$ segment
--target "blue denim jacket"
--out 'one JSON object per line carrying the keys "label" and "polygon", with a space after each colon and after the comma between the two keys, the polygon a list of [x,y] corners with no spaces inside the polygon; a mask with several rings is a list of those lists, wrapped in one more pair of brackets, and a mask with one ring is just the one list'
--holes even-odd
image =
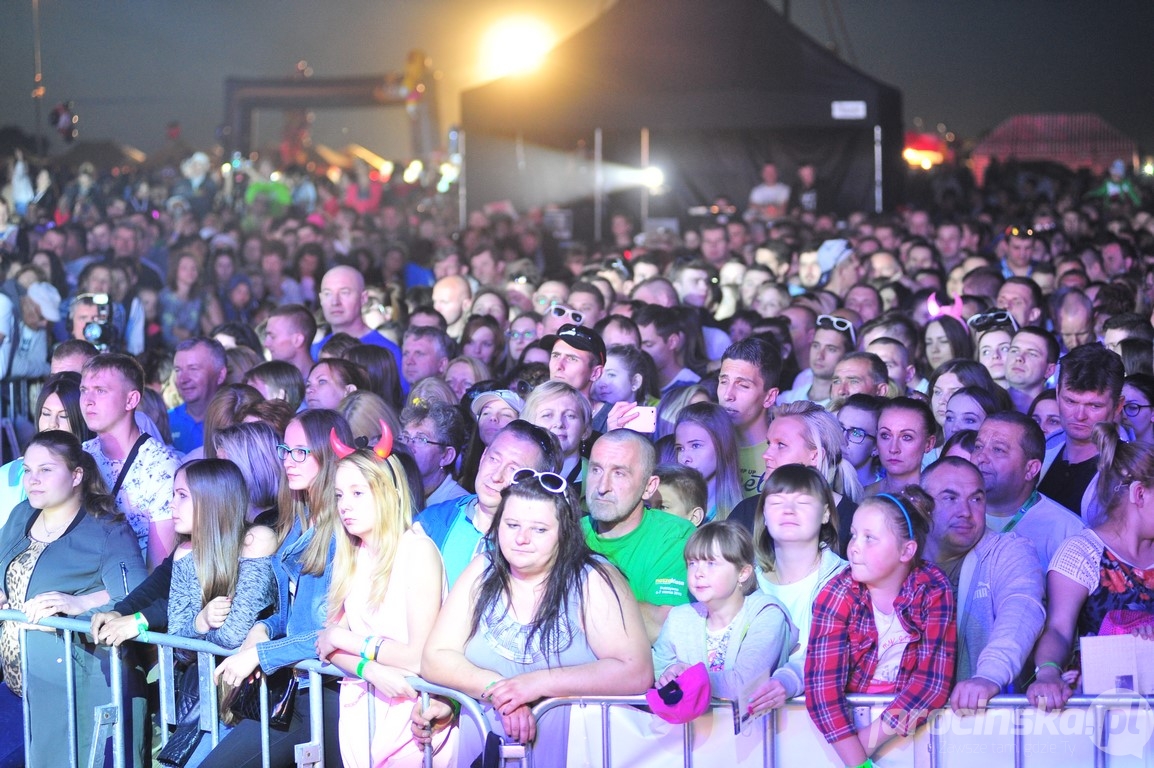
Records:
{"label": "blue denim jacket", "polygon": [[[315,533],[314,527],[302,533],[299,521],[295,521],[292,528],[273,559],[278,591],[278,610],[275,615],[263,621],[271,639],[256,646],[261,667],[267,674],[306,659],[315,659],[317,635],[324,628],[327,618],[327,600],[332,574],[332,566],[335,554],[335,535],[330,543],[326,567],[321,577],[302,572],[301,558]],[[290,599],[290,582],[294,578],[296,582],[295,595]]]}

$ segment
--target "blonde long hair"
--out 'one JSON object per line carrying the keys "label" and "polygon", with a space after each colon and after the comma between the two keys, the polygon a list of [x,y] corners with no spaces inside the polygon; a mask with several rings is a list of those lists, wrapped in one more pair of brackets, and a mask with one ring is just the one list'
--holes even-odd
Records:
{"label": "blonde long hair", "polygon": [[338,466],[351,466],[362,474],[369,488],[376,516],[373,522],[371,538],[378,555],[369,573],[357,573],[357,553],[362,541],[339,525],[336,535],[337,543],[328,602],[329,622],[335,622],[340,618],[344,602],[355,581],[368,579],[371,584],[369,600],[372,606],[379,606],[384,601],[401,536],[412,527],[413,500],[404,469],[395,454],[382,461],[366,450],[359,450],[338,462]]}

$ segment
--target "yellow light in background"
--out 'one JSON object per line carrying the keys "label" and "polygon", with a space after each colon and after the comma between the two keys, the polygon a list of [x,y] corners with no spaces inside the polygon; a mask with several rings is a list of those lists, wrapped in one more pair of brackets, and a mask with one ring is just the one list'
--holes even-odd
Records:
{"label": "yellow light in background", "polygon": [[525,74],[539,67],[547,53],[555,43],[553,32],[545,23],[532,17],[518,16],[505,19],[497,23],[486,32],[481,43],[481,74],[483,80],[495,79],[512,74]]}
{"label": "yellow light in background", "polygon": [[925,170],[929,170],[933,167],[942,163],[945,158],[941,152],[926,150],[920,150],[912,148],[906,148],[903,152],[903,159],[912,167],[919,167]]}
{"label": "yellow light in background", "polygon": [[663,171],[659,168],[654,166],[646,167],[642,172],[642,177],[644,185],[652,191],[659,189],[663,185],[665,180]]}
{"label": "yellow light in background", "polygon": [[419,180],[424,167],[421,160],[415,159],[407,166],[403,173],[402,179],[407,184],[415,184]]}

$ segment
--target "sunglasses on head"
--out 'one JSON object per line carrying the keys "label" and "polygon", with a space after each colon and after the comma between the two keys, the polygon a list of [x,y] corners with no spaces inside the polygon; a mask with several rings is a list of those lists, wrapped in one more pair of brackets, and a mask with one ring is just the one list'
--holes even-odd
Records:
{"label": "sunglasses on head", "polygon": [[553,317],[564,317],[568,316],[576,325],[580,325],[583,318],[583,314],[565,306],[560,304],[553,304],[548,311]]}
{"label": "sunglasses on head", "polygon": [[967,323],[972,330],[977,331],[982,331],[1001,326],[1009,326],[1015,334],[1019,329],[1018,324],[1011,314],[1005,310],[992,310],[986,312],[977,314],[968,319]]}
{"label": "sunglasses on head", "polygon": [[564,493],[568,486],[566,479],[557,473],[547,471],[541,472],[528,468],[521,468],[512,474],[512,483],[516,484],[536,480],[543,489],[551,493],[558,494]]}
{"label": "sunglasses on head", "polygon": [[817,317],[816,326],[819,329],[831,329],[843,333],[848,333],[851,339],[852,346],[856,346],[857,342],[856,333],[852,323],[847,319],[831,315],[824,314]]}

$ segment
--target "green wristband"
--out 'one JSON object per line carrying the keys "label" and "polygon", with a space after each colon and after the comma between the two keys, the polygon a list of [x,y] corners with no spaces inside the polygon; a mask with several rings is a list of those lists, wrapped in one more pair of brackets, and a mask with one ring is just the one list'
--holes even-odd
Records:
{"label": "green wristband", "polygon": [[363,673],[366,666],[369,660],[365,658],[362,658],[357,667],[355,673],[358,678],[363,678]]}
{"label": "green wristband", "polygon": [[144,633],[148,631],[149,625],[147,618],[140,612],[136,612],[133,617],[136,622],[136,627],[139,633]]}

